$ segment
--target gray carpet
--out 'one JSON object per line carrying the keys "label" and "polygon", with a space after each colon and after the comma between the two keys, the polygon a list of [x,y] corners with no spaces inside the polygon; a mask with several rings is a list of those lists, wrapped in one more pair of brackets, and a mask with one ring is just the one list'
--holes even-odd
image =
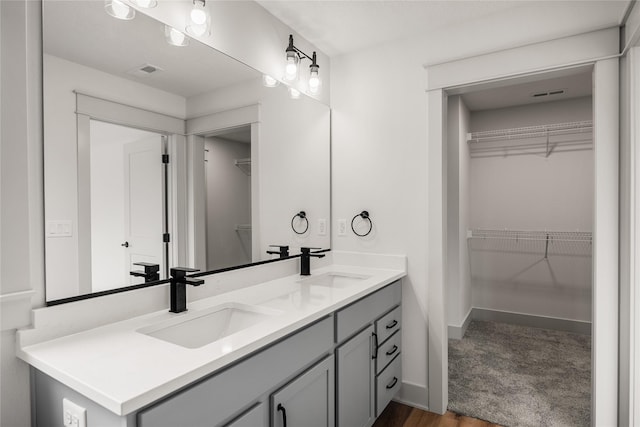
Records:
{"label": "gray carpet", "polygon": [[586,335],[491,322],[472,321],[462,340],[449,340],[449,410],[461,414],[512,427],[533,427],[550,426],[557,427],[590,425],[591,385],[591,337]]}

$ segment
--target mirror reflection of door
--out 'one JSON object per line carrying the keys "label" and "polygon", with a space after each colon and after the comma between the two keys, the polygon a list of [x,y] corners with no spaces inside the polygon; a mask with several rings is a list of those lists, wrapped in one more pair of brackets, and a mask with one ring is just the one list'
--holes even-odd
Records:
{"label": "mirror reflection of door", "polygon": [[214,135],[205,137],[206,231],[207,270],[219,269],[252,262],[251,196],[251,125],[218,132]]}
{"label": "mirror reflection of door", "polygon": [[[91,265],[92,291],[97,292],[128,284],[143,283],[145,278],[131,276],[130,271],[143,269],[132,264],[139,261],[160,264],[160,272],[164,271],[165,260],[163,239],[165,210],[164,196],[165,190],[162,157],[165,147],[162,134],[91,120],[90,124],[91,234]],[[122,278],[116,283],[114,277]]]}

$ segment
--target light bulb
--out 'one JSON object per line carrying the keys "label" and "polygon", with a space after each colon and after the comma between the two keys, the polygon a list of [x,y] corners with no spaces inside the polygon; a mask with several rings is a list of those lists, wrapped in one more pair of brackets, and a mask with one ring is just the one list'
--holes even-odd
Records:
{"label": "light bulb", "polygon": [[263,77],[263,85],[266,87],[270,87],[270,88],[278,86],[279,82],[279,81],[272,77],[268,75],[264,74]]}
{"label": "light bulb", "polygon": [[184,33],[172,27],[165,25],[165,36],[167,43],[176,46],[188,46],[189,40]]}
{"label": "light bulb", "polygon": [[121,1],[119,0],[105,0],[105,11],[110,15],[118,19],[127,20],[133,19],[135,16],[135,11],[130,7]]}
{"label": "light bulb", "polygon": [[207,18],[207,14],[204,8],[204,2],[196,0],[194,2],[194,6],[190,13],[190,17],[192,22],[197,25],[202,25],[206,22]]}
{"label": "light bulb", "polygon": [[285,79],[290,81],[295,80],[297,76],[298,66],[298,60],[297,55],[293,54],[294,55],[287,55],[285,70]]}
{"label": "light bulb", "polygon": [[133,0],[133,2],[137,5],[142,8],[153,8],[157,6],[157,0]]}
{"label": "light bulb", "polygon": [[202,36],[210,33],[210,26],[211,18],[209,13],[205,6],[205,0],[193,0],[194,5],[190,13],[190,19],[185,31],[194,36]]}
{"label": "light bulb", "polygon": [[299,99],[301,95],[300,91],[292,87],[289,87],[288,91],[291,99]]}
{"label": "light bulb", "polygon": [[315,71],[312,67],[312,69],[310,73],[310,77],[308,83],[309,87],[309,91],[312,93],[317,93],[319,90],[320,84],[321,82],[319,77],[319,73],[316,67]]}
{"label": "light bulb", "polygon": [[289,75],[295,75],[297,71],[297,65],[294,63],[296,62],[289,61],[286,66],[286,73]]}
{"label": "light bulb", "polygon": [[201,36],[207,33],[207,26],[205,25],[189,25],[191,26],[187,27],[187,31],[191,34],[195,36]]}

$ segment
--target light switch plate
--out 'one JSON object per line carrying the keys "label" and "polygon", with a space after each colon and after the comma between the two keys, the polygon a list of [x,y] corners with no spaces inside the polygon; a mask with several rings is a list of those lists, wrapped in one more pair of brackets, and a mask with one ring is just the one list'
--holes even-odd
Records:
{"label": "light switch plate", "polygon": [[72,221],[68,220],[48,220],[46,223],[46,237],[72,237]]}
{"label": "light switch plate", "polygon": [[63,427],[87,427],[86,413],[86,409],[63,397]]}
{"label": "light switch plate", "polygon": [[338,222],[338,235],[341,236],[345,236],[347,231],[347,228],[346,219],[339,219]]}

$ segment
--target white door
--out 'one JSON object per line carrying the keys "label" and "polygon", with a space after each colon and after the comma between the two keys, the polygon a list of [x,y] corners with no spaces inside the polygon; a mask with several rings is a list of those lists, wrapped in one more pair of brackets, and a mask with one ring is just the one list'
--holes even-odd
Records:
{"label": "white door", "polygon": [[[141,270],[143,268],[132,264],[141,262],[160,264],[160,272],[164,271],[163,214],[163,186],[162,137],[158,135],[142,139],[125,145],[124,150],[124,212],[125,234],[125,263],[126,271]],[[139,277],[129,276],[130,283],[141,283],[145,280]]]}

